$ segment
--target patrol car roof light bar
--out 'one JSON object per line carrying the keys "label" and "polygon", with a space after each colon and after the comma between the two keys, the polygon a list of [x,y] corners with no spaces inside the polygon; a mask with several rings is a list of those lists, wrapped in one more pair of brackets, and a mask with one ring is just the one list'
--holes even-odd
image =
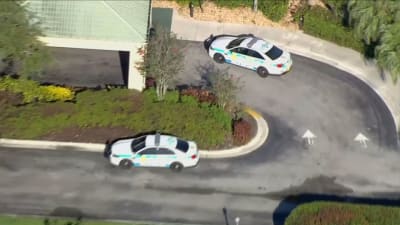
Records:
{"label": "patrol car roof light bar", "polygon": [[160,144],[160,134],[158,131],[155,136],[155,146],[159,146]]}
{"label": "patrol car roof light bar", "polygon": [[248,44],[247,42],[247,47],[250,48],[259,40],[261,40],[261,39],[254,36]]}

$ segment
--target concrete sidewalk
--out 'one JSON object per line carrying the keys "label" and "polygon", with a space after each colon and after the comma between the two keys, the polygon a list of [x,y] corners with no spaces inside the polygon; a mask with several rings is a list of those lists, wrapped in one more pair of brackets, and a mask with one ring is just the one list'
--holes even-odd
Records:
{"label": "concrete sidewalk", "polygon": [[350,73],[366,83],[369,86],[381,97],[388,107],[393,116],[396,126],[397,131],[399,131],[400,115],[400,84],[394,85],[389,74],[382,73],[378,68],[374,62],[365,60],[361,54],[353,50],[339,46],[333,43],[326,41],[307,35],[300,31],[291,31],[280,28],[264,27],[249,25],[223,23],[204,21],[200,21],[180,16],[176,10],[174,10],[171,28],[171,31],[177,34],[178,38],[195,41],[203,41],[211,34],[234,34],[251,33],[266,39],[287,50],[293,53],[323,62]]}

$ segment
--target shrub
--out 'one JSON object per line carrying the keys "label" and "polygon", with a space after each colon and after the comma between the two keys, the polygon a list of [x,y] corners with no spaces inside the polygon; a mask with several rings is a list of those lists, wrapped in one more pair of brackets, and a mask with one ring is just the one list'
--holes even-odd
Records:
{"label": "shrub", "polygon": [[72,90],[67,88],[50,85],[51,86],[41,86],[40,89],[41,95],[39,98],[39,100],[48,101],[66,101],[73,100],[74,98],[74,94]]}
{"label": "shrub", "polygon": [[53,101],[66,101],[74,99],[75,95],[73,91],[67,88],[50,85],[51,86],[42,86],[37,82],[32,80],[21,78],[17,79],[7,76],[0,79],[0,90],[5,91],[9,91],[15,93],[21,93],[23,96],[23,103],[30,103],[36,101],[48,102]]}
{"label": "shrub", "polygon": [[243,145],[249,142],[251,138],[251,126],[249,122],[243,119],[236,121],[234,121],[233,136],[233,140],[235,145]]}
{"label": "shrub", "polygon": [[182,90],[181,93],[182,96],[192,96],[196,99],[201,103],[205,103],[204,102],[212,104],[216,104],[217,100],[215,95],[211,92],[208,90],[206,90],[194,87],[189,87],[189,88]]}
{"label": "shrub", "polygon": [[252,7],[253,5],[253,0],[243,0],[239,1],[231,0],[213,0],[213,1],[217,6],[230,8],[245,7]]}
{"label": "shrub", "polygon": [[179,95],[180,97],[179,91],[175,91],[176,90],[172,91],[168,91],[165,96],[164,99],[165,102],[168,103],[177,103],[179,100]]}
{"label": "shrub", "polygon": [[281,20],[286,14],[288,10],[288,0],[264,0],[262,1],[258,1],[258,6],[260,11],[261,10],[262,11],[264,15],[273,21],[277,22]]}
{"label": "shrub", "polygon": [[301,14],[304,14],[304,22],[303,29],[305,33],[330,41],[342,46],[351,48],[357,51],[362,52],[364,47],[362,41],[358,38],[355,35],[351,28],[344,27],[339,19],[332,13],[328,10],[320,7],[313,7],[309,8],[309,9],[305,7],[297,12],[296,16],[298,21]]}
{"label": "shrub", "polygon": [[379,206],[343,203],[333,202],[314,202],[310,203],[302,204],[292,211],[286,220],[284,225],[329,225],[360,224],[364,225],[387,224],[400,224],[400,208],[392,207]]}

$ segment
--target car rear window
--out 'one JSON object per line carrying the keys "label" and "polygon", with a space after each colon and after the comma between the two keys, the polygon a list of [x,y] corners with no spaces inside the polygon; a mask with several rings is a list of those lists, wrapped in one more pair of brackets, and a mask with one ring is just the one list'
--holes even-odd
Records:
{"label": "car rear window", "polygon": [[229,49],[233,48],[234,47],[238,46],[248,37],[244,37],[242,38],[238,38],[233,40],[228,44],[226,48]]}
{"label": "car rear window", "polygon": [[280,57],[283,53],[283,51],[277,47],[275,46],[273,46],[270,50],[265,53],[267,56],[273,60],[274,60]]}
{"label": "car rear window", "polygon": [[189,147],[189,143],[186,141],[185,141],[179,139],[177,140],[177,144],[176,148],[181,151],[186,153],[188,151]]}

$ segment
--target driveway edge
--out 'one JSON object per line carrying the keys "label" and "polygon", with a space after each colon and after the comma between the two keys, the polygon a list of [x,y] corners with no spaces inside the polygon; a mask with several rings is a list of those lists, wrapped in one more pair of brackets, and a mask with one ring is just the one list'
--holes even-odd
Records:
{"label": "driveway edge", "polygon": [[[268,136],[269,132],[269,128],[267,123],[263,117],[257,112],[250,108],[246,108],[245,110],[256,122],[257,126],[257,130],[256,134],[249,143],[242,146],[236,147],[231,149],[217,150],[199,150],[201,158],[228,158],[235,157],[247,154],[258,149],[266,140]],[[24,140],[0,138],[0,147],[23,148],[30,148],[48,150],[69,150],[91,152],[104,152],[106,144],[92,143],[62,142],[52,141]]]}
{"label": "driveway edge", "polygon": [[393,93],[399,93],[400,89],[400,84],[393,84],[390,79],[385,78],[390,75],[385,71],[381,71],[374,61],[367,60],[359,53],[351,49],[339,46],[334,43],[305,34],[301,31],[291,31],[276,27],[267,27],[245,24],[221,23],[214,21],[206,21],[196,20],[192,18],[186,18],[180,15],[177,10],[173,9],[173,15],[171,31],[177,34],[177,37],[184,40],[198,41],[202,42],[211,34],[237,34],[252,33],[258,36],[264,37],[287,50],[296,54],[322,62],[349,73],[371,88],[380,98],[384,102],[390,113],[393,120],[396,131],[397,146],[399,145],[400,119],[400,95],[393,95]]}

